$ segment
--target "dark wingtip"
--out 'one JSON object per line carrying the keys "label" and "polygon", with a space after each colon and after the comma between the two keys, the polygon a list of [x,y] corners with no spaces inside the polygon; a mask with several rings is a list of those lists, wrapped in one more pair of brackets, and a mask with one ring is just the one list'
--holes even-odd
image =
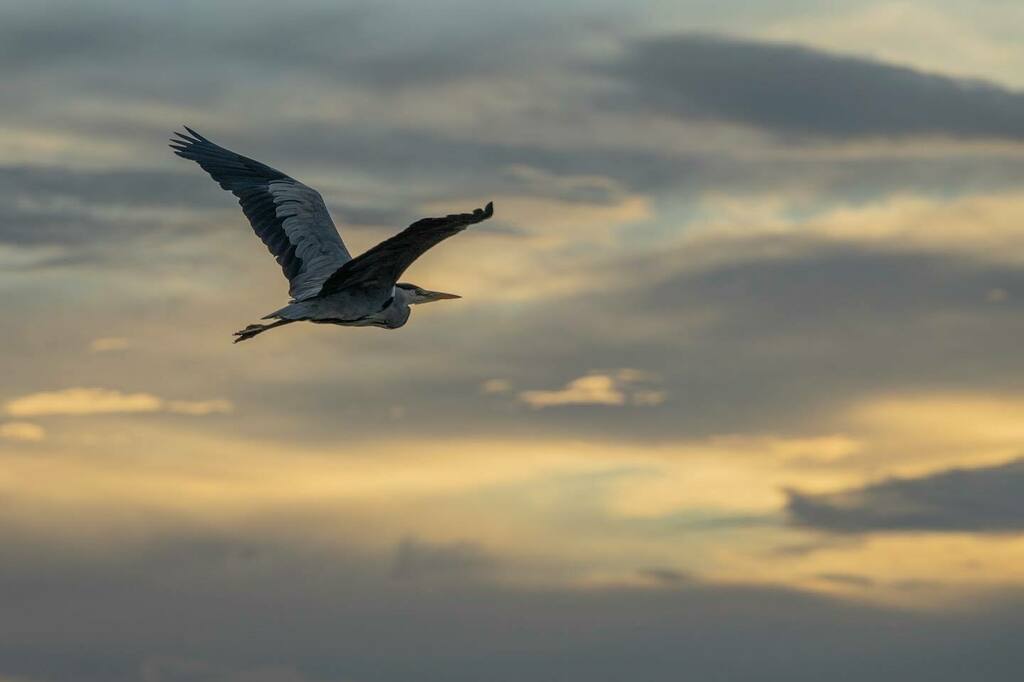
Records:
{"label": "dark wingtip", "polygon": [[208,140],[200,134],[188,126],[183,124],[183,128],[190,134],[195,138],[199,140],[204,142],[208,142]]}
{"label": "dark wingtip", "polygon": [[[195,144],[197,140],[175,130],[172,134],[173,135],[169,140],[169,146],[175,154],[184,158],[188,158],[186,154],[191,146]],[[187,126],[182,126],[187,130],[189,130]]]}
{"label": "dark wingtip", "polygon": [[490,218],[493,214],[493,202],[488,202],[486,206],[482,209],[478,208],[473,211],[473,215],[477,222]]}

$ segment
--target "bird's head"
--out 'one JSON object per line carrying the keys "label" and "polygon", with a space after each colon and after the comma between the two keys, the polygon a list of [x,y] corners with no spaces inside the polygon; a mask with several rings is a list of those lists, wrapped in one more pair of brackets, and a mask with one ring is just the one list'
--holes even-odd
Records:
{"label": "bird's head", "polygon": [[396,287],[404,290],[408,299],[408,304],[417,304],[433,302],[438,300],[455,299],[462,298],[458,295],[442,292],[432,291],[424,289],[416,285],[407,283],[397,283]]}

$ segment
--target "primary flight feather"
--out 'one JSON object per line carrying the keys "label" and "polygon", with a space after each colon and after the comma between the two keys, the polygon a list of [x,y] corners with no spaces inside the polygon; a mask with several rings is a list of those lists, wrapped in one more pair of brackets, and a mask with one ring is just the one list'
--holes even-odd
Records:
{"label": "primary flight feather", "polygon": [[297,321],[350,326],[372,326],[393,329],[403,326],[410,316],[410,305],[460,297],[397,281],[416,258],[443,240],[493,215],[493,202],[467,213],[422,219],[353,259],[332,221],[321,195],[314,189],[273,168],[219,146],[186,126],[187,134],[175,132],[170,145],[177,155],[196,162],[224,189],[234,193],[252,227],[280,265],[290,284],[291,303],[263,318],[277,320],[267,324],[253,324],[236,333],[236,342],[249,339],[267,330]]}

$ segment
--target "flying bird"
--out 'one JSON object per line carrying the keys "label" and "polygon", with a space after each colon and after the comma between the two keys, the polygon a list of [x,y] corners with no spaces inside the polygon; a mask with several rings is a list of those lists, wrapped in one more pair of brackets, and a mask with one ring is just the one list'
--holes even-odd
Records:
{"label": "flying bird", "polygon": [[316,190],[271,167],[223,148],[186,126],[187,134],[175,132],[170,146],[178,156],[197,162],[221,187],[235,195],[253,229],[275,257],[289,283],[290,304],[261,318],[275,321],[264,324],[252,324],[235,333],[236,343],[277,327],[299,321],[348,326],[371,326],[389,329],[401,328],[409,319],[411,305],[461,297],[454,294],[428,290],[416,285],[398,281],[406,269],[420,256],[436,244],[493,215],[493,202],[472,212],[418,220],[399,233],[353,259],[330,217],[321,195]]}

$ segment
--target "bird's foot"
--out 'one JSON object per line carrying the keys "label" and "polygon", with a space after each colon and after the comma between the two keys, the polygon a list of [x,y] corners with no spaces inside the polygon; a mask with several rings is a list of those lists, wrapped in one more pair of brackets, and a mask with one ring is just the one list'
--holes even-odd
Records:
{"label": "bird's foot", "polygon": [[257,324],[250,324],[244,329],[234,333],[235,338],[234,343],[237,343],[252,338],[267,329],[269,325]]}

